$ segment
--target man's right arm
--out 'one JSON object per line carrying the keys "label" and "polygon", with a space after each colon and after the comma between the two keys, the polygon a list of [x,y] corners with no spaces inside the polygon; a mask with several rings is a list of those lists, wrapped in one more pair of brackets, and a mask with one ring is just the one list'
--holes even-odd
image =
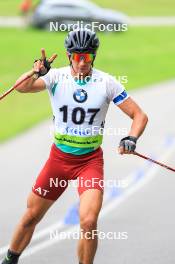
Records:
{"label": "man's right arm", "polygon": [[[32,74],[32,76],[21,84],[16,88],[17,91],[23,93],[32,93],[39,92],[46,89],[46,86],[44,81],[40,78],[36,79],[34,74],[33,76]],[[16,84],[32,73],[32,71],[31,71],[29,72],[28,72],[24,74],[17,80]]]}

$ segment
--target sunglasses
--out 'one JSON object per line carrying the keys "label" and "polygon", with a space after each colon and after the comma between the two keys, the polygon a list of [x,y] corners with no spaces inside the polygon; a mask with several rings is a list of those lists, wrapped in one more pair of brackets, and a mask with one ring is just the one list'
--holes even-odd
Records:
{"label": "sunglasses", "polygon": [[71,55],[71,59],[76,60],[74,61],[81,62],[79,61],[84,60],[84,62],[92,62],[94,60],[95,56],[94,54],[90,53],[72,53]]}

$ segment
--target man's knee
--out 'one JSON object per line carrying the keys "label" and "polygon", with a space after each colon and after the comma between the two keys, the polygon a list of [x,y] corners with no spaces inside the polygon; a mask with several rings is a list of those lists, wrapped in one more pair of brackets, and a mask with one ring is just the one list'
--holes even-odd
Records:
{"label": "man's knee", "polygon": [[41,220],[41,216],[38,210],[34,208],[28,208],[26,212],[21,221],[22,226],[25,228],[35,227],[37,223]]}
{"label": "man's knee", "polygon": [[85,232],[89,232],[95,229],[96,229],[97,225],[97,216],[96,216],[93,214],[88,214],[86,217],[86,215],[81,217],[80,215],[80,225],[81,229]]}

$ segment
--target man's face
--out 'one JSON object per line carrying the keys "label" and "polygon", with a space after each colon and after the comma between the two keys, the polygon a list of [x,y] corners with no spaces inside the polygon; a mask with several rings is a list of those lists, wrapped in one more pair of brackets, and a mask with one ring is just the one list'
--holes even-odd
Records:
{"label": "man's face", "polygon": [[74,70],[77,75],[85,76],[90,72],[92,63],[94,59],[94,55],[89,53],[72,53],[70,60],[71,60],[72,64]]}

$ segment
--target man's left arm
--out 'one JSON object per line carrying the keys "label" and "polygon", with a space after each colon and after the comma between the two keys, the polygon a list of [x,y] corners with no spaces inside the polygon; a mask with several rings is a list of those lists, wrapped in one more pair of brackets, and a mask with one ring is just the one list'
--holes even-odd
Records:
{"label": "man's left arm", "polygon": [[129,98],[125,100],[125,101],[118,105],[119,108],[133,120],[130,131],[128,137],[125,138],[121,140],[119,147],[119,153],[122,154],[128,154],[133,152],[134,150],[134,143],[136,147],[136,144],[137,140],[142,134],[146,126],[148,121],[148,117],[147,116],[139,106],[133,99],[129,97]]}

